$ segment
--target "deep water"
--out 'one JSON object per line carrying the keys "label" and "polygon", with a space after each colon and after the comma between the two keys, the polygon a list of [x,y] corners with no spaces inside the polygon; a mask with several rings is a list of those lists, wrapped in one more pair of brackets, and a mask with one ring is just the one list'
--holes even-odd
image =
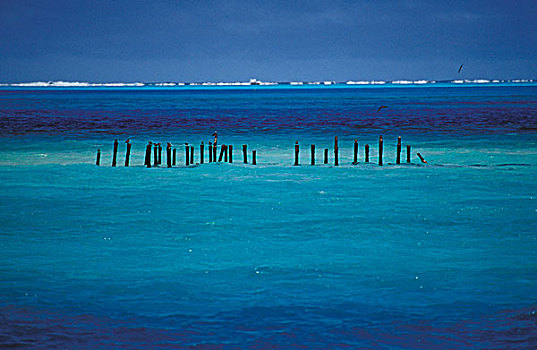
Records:
{"label": "deep water", "polygon": [[[451,87],[275,88],[215,89],[2,89],[0,97],[0,346],[18,348],[261,348],[496,349],[537,347],[537,141],[537,87],[532,85],[484,86]],[[195,162],[199,162],[199,142],[208,143],[216,129],[220,143],[234,145],[234,162],[184,166],[184,143],[196,146]],[[146,141],[171,142],[178,151],[177,167],[143,168]],[[241,144],[257,151],[257,166],[242,163]],[[397,136],[403,137],[402,165],[394,165]],[[126,138],[133,143],[130,168],[123,167]],[[114,138],[119,140],[118,168],[110,167]],[[378,166],[378,135],[384,138],[384,166]],[[334,136],[339,138],[340,167],[333,166]],[[295,141],[300,141],[300,167],[293,166]],[[353,140],[359,141],[359,164],[353,165]],[[310,144],[316,144],[316,166],[310,166]],[[364,163],[364,144],[371,147],[371,163]],[[406,144],[412,145],[412,164],[406,164]],[[329,148],[329,165],[322,164],[322,149]],[[102,150],[101,167],[94,166],[97,148]],[[428,163],[421,163],[415,154],[420,151]]]}

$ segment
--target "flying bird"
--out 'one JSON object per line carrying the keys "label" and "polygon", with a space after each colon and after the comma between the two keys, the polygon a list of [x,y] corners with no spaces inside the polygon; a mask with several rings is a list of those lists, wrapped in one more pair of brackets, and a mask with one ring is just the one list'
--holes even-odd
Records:
{"label": "flying bird", "polygon": [[388,106],[383,105],[379,107],[377,111],[378,112],[379,112],[384,108],[388,108]]}
{"label": "flying bird", "polygon": [[461,64],[458,70],[459,75],[463,67],[463,64]]}

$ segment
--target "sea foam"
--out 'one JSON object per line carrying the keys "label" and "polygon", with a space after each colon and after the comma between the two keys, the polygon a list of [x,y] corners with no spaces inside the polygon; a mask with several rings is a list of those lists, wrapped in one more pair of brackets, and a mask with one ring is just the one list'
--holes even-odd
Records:
{"label": "sea foam", "polygon": [[26,82],[0,83],[0,87],[37,87],[42,88],[51,87],[55,88],[116,87],[147,87],[145,86],[164,87],[199,86],[210,87],[226,87],[249,86],[273,86],[282,84],[291,86],[314,85],[326,86],[343,85],[359,85],[363,86],[374,85],[430,85],[439,83],[444,84],[455,84],[459,85],[470,84],[499,84],[503,83],[516,84],[521,84],[536,83],[535,79],[489,79],[480,78],[476,79],[458,79],[442,81],[420,79],[416,80],[406,79],[401,79],[389,81],[379,80],[350,80],[338,82],[333,80],[313,81],[300,81],[280,82],[262,81],[255,79],[251,79],[248,81],[224,81],[214,82],[210,81],[202,82],[174,82],[170,81],[162,82],[95,82],[73,81],[40,81]]}

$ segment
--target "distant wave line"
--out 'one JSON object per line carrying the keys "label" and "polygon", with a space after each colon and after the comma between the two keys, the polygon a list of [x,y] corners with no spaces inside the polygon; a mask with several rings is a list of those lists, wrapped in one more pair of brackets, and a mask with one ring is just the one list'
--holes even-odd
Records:
{"label": "distant wave line", "polygon": [[537,79],[510,79],[506,80],[494,79],[469,79],[445,80],[441,81],[433,80],[403,80],[405,79],[387,81],[381,80],[351,80],[339,82],[335,81],[301,81],[279,82],[266,82],[251,78],[249,82],[147,82],[92,82],[70,81],[42,81],[26,82],[0,83],[0,87],[38,87],[67,88],[72,87],[77,88],[112,87],[110,88],[121,87],[160,87],[164,88],[169,87],[240,87],[275,86],[279,85],[297,87],[308,86],[368,86],[413,85],[433,85],[438,84],[442,85],[487,84],[520,84],[537,83]]}

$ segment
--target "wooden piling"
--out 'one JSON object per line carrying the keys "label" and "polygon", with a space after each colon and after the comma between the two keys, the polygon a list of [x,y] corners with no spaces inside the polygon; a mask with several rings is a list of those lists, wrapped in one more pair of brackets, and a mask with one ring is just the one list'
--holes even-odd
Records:
{"label": "wooden piling", "polygon": [[193,164],[191,165],[195,164],[194,159],[194,146],[190,146],[190,164]]}
{"label": "wooden piling", "polygon": [[396,164],[400,164],[401,147],[401,138],[399,135],[397,145],[396,163]]}
{"label": "wooden piling", "polygon": [[406,146],[407,150],[407,163],[411,163],[411,153],[410,155],[411,149],[411,145],[408,145]]}
{"label": "wooden piling", "polygon": [[354,141],[354,155],[353,164],[357,164],[358,162],[358,143],[356,138]]}
{"label": "wooden piling", "polygon": [[233,147],[232,145],[228,145],[229,155],[229,163],[233,163]]}
{"label": "wooden piling", "polygon": [[368,163],[369,161],[369,146],[367,143],[365,146],[365,162]]}
{"label": "wooden piling", "polygon": [[172,165],[175,166],[176,164],[176,148],[173,148],[173,158]]}
{"label": "wooden piling", "polygon": [[313,143],[311,146],[311,165],[315,165],[315,146]]}
{"label": "wooden piling", "polygon": [[328,154],[329,150],[328,149],[324,149],[324,164],[328,164]]}
{"label": "wooden piling", "polygon": [[156,144],[154,144],[154,166],[156,167],[158,164],[158,145]]}
{"label": "wooden piling", "polygon": [[202,140],[200,147],[200,164],[204,164],[204,143]]}
{"label": "wooden piling", "polygon": [[97,151],[96,165],[99,166],[100,166],[100,164],[101,152],[99,148]]}
{"label": "wooden piling", "polygon": [[334,147],[334,161],[335,166],[338,166],[339,164],[339,159],[338,154],[339,150],[338,145],[338,136],[335,136]]}
{"label": "wooden piling", "polygon": [[252,164],[254,165],[258,164],[256,162],[256,150],[253,150],[252,153]]}
{"label": "wooden piling", "polygon": [[186,166],[189,166],[190,164],[190,154],[189,156],[190,149],[190,145],[189,147],[188,143],[185,143],[185,162]]}
{"label": "wooden piling", "polygon": [[213,161],[213,147],[212,142],[209,142],[209,163],[212,163]]}
{"label": "wooden piling", "polygon": [[383,138],[381,134],[379,137],[379,166],[382,166],[383,164]]}
{"label": "wooden piling", "polygon": [[150,141],[146,147],[145,160],[144,166],[145,165],[148,167],[146,168],[151,168],[151,152],[152,144]]}
{"label": "wooden piling", "polygon": [[114,141],[113,152],[112,167],[115,167],[116,165],[117,156],[118,146],[118,141],[117,139]]}
{"label": "wooden piling", "polygon": [[299,146],[298,141],[296,141],[295,146],[295,160],[294,165],[297,166],[299,165]]}
{"label": "wooden piling", "polygon": [[130,162],[130,160],[131,146],[132,146],[130,142],[127,142],[126,149],[125,163],[125,167],[128,167]]}
{"label": "wooden piling", "polygon": [[161,165],[162,148],[162,147],[160,143],[158,145],[158,164]]}
{"label": "wooden piling", "polygon": [[227,145],[223,145],[224,147],[224,162],[228,162],[228,149]]}
{"label": "wooden piling", "polygon": [[213,161],[216,162],[217,160],[217,145],[216,140],[213,145]]}
{"label": "wooden piling", "polygon": [[170,168],[172,167],[172,150],[171,145],[169,142],[167,145],[167,150],[166,148],[167,154],[167,167]]}
{"label": "wooden piling", "polygon": [[417,154],[420,159],[422,163],[427,163],[427,162],[419,152]]}
{"label": "wooden piling", "polygon": [[243,163],[248,163],[247,158],[247,145],[245,144],[242,145],[243,159]]}
{"label": "wooden piling", "polygon": [[221,146],[221,150],[218,160],[218,162],[221,162],[223,158],[224,152],[224,147],[225,149],[224,145]]}

